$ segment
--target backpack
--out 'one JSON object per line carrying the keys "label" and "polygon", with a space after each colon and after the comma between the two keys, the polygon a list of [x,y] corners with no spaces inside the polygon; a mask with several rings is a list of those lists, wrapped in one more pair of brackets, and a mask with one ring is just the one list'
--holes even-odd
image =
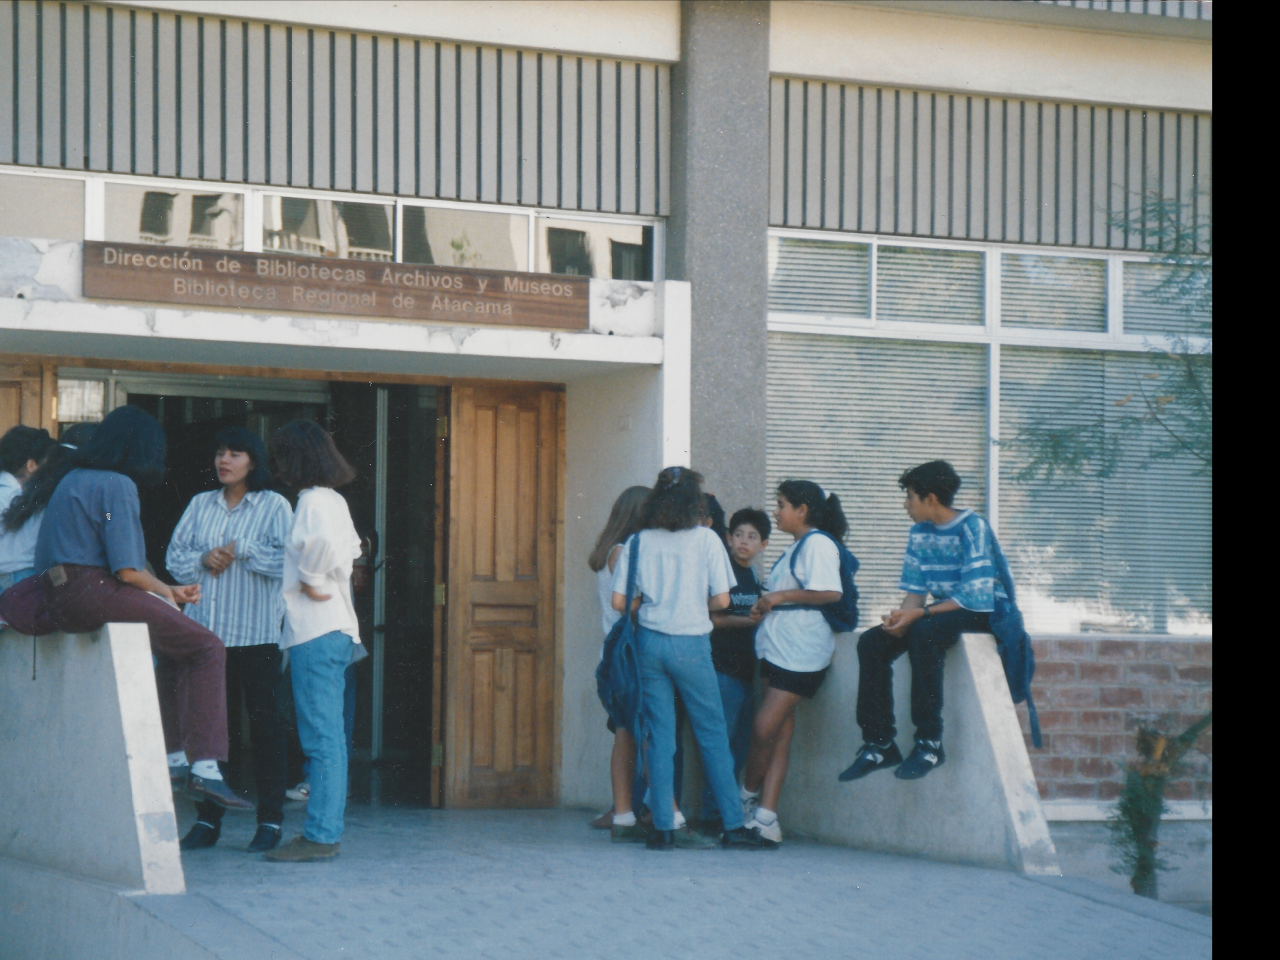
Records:
{"label": "backpack", "polygon": [[833,542],[839,551],[840,562],[841,598],[835,602],[823,605],[791,604],[778,606],[774,609],[815,609],[820,611],[833,632],[840,633],[850,632],[856,628],[859,617],[857,604],[858,592],[854,582],[854,576],[859,568],[859,561],[838,539],[822,530],[812,529],[802,537],[791,555],[790,568],[792,575],[803,589],[808,589],[800,580],[796,572],[796,562],[804,541],[814,534],[821,534]]}
{"label": "backpack", "polygon": [[1001,659],[1012,700],[1015,704],[1027,702],[1029,724],[1033,746],[1041,749],[1043,745],[1037,710],[1032,697],[1031,683],[1036,667],[1034,651],[1020,611],[1017,606],[1013,578],[1006,558],[993,532],[988,529],[996,571],[1008,597],[1007,601],[996,600],[990,619],[990,629],[997,642],[997,649]]}
{"label": "backpack", "polygon": [[628,578],[624,612],[605,638],[602,658],[596,670],[597,694],[609,717],[617,728],[629,730],[639,739],[641,694],[635,621],[631,611],[635,588],[640,536],[637,532],[632,538],[629,550]]}

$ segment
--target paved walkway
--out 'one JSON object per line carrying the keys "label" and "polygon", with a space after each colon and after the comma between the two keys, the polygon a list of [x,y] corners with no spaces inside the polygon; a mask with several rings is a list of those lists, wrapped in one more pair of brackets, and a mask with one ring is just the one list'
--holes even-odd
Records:
{"label": "paved walkway", "polygon": [[[745,960],[853,957],[1105,960],[1209,958],[1211,920],[1081,881],[1040,882],[1002,871],[942,864],[791,840],[775,851],[649,852],[639,845],[610,844],[606,834],[586,827],[587,813],[575,811],[446,811],[351,804],[341,857],[329,863],[278,865],[242,851],[255,827],[251,816],[228,815],[217,848],[183,854],[189,892],[220,916],[223,909],[298,956],[314,960],[397,958],[552,958]],[[286,836],[298,831],[303,811],[290,809]],[[178,801],[182,832],[193,820],[189,804]]]}

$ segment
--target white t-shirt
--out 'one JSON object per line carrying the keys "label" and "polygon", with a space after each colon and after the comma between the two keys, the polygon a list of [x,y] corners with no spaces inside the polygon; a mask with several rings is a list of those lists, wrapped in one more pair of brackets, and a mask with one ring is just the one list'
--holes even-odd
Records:
{"label": "white t-shirt", "polygon": [[[806,609],[775,609],[766,616],[756,633],[756,651],[758,656],[781,668],[797,672],[815,672],[829,666],[834,654],[834,634],[820,610]],[[839,551],[834,543],[821,533],[807,538],[796,563],[799,580],[791,573],[791,558],[801,540],[796,541],[785,550],[772,569],[766,581],[766,592],[801,589],[842,592]]]}
{"label": "white t-shirt", "polygon": [[596,572],[598,594],[602,609],[602,636],[607,636],[617,621],[621,618],[621,614],[613,609],[611,604],[612,600],[613,580],[614,574],[609,569],[607,564]]}
{"label": "white t-shirt", "polygon": [[[701,526],[675,532],[658,529],[645,530],[635,536],[640,537],[636,589],[643,599],[638,615],[639,624],[648,629],[675,636],[700,636],[710,634],[712,627],[707,602],[710,597],[727,592],[737,583],[725,545],[709,528]],[[626,595],[631,539],[624,544],[614,573],[612,592]]]}
{"label": "white t-shirt", "polygon": [[[354,643],[360,643],[358,622],[352,599],[351,576],[353,561],[361,554],[361,542],[352,522],[346,500],[334,489],[313,486],[300,493],[290,532],[286,541],[282,588],[286,611],[283,633],[278,645],[284,649],[336,631],[348,634]],[[324,601],[315,601],[302,594],[300,584],[304,582],[330,597]]]}

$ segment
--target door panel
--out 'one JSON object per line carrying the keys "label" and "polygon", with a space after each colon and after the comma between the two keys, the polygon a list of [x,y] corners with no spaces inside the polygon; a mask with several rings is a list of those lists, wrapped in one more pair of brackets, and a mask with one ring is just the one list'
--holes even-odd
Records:
{"label": "door panel", "polygon": [[556,548],[560,391],[534,387],[455,387],[452,392],[449,617],[446,681],[449,721],[446,725],[446,802],[451,806],[542,806],[554,803],[555,633],[557,554]]}

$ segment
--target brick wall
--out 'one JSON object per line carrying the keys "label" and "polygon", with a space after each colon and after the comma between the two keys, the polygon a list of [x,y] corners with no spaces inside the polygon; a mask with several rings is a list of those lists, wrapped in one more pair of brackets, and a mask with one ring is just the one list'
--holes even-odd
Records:
{"label": "brick wall", "polygon": [[[1170,734],[1180,733],[1212,707],[1212,642],[1205,638],[1078,637],[1034,639],[1037,666],[1032,688],[1044,739],[1044,750],[1032,749],[1024,704],[1018,708],[1041,795],[1043,799],[1111,800],[1118,796],[1128,763],[1136,756],[1134,735],[1139,725],[1151,726]],[[1211,800],[1211,729],[1187,756],[1183,772],[1168,785],[1167,800]]]}

